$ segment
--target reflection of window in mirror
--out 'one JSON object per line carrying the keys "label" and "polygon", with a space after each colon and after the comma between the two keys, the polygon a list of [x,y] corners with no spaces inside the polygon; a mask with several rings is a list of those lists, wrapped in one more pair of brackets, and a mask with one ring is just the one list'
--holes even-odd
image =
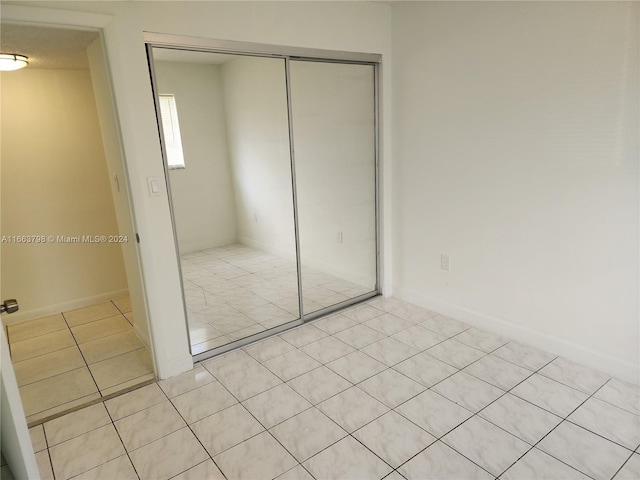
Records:
{"label": "reflection of window in mirror", "polygon": [[166,151],[168,166],[170,169],[185,168],[183,152],[180,132],[176,104],[175,97],[171,94],[160,94],[159,99],[164,138],[166,145]]}

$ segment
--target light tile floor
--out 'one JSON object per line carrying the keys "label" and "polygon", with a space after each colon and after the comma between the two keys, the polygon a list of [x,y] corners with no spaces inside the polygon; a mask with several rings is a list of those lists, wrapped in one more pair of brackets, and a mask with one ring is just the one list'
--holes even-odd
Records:
{"label": "light tile floor", "polygon": [[11,357],[28,423],[32,424],[61,413],[95,401],[101,398],[153,380],[155,376],[149,351],[137,337],[133,328],[133,315],[128,297],[121,297],[111,301],[8,326],[7,333]]}
{"label": "light tile floor", "polygon": [[[181,255],[181,263],[191,345],[193,356],[197,354],[295,320],[299,318],[298,288],[295,262],[287,260],[238,244],[234,244]],[[306,314],[369,292],[374,288],[366,288],[328,274],[308,268],[303,268],[303,307]]]}
{"label": "light tile floor", "polygon": [[30,429],[33,443],[43,478],[146,479],[176,478],[245,480],[270,479],[473,479],[640,479],[640,388],[614,379],[603,373],[393,299],[377,298],[281,335],[204,362],[183,375],[156,383]]}

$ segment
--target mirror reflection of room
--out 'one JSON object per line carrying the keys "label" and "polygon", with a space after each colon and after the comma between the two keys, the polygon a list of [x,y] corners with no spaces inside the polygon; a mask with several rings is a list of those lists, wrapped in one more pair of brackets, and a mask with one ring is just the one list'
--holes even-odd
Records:
{"label": "mirror reflection of room", "polygon": [[174,165],[169,157],[169,178],[192,352],[194,355],[299,318],[299,306],[293,217],[284,60],[278,59],[161,49],[155,48],[154,63],[158,92],[161,98],[173,99],[178,125],[171,121],[170,113],[163,112],[163,125],[167,156],[171,155],[171,141],[176,137],[166,126],[178,127],[185,163]]}
{"label": "mirror reflection of room", "polygon": [[[288,104],[285,59],[191,51],[155,47],[153,51],[155,81],[160,112],[176,236],[179,253],[192,355],[198,354],[283,325],[376,290],[375,143],[374,68],[369,65],[346,65],[317,62],[291,62],[291,85]],[[297,193],[299,253],[297,257],[294,206],[294,185]],[[290,126],[295,152],[292,172]],[[302,285],[302,300],[297,294]]]}

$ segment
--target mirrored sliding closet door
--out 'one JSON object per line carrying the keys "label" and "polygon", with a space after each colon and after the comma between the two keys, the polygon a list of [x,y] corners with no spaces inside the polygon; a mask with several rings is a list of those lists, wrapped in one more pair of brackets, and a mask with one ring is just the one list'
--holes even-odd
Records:
{"label": "mirrored sliding closet door", "polygon": [[201,359],[283,331],[317,317],[377,294],[376,125],[375,62],[338,63],[291,57],[285,53],[228,53],[219,48],[172,47],[148,43],[149,60],[182,279],[183,291],[192,354]]}

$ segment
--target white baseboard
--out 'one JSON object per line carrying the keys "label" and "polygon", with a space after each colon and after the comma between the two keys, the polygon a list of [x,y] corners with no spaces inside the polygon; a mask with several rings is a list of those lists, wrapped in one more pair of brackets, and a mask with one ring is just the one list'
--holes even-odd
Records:
{"label": "white baseboard", "polygon": [[179,243],[179,254],[182,255],[208,249],[220,247],[236,243],[235,239],[219,242],[213,241],[204,241],[185,243]]}
{"label": "white baseboard", "polygon": [[15,313],[8,315],[3,315],[2,321],[5,325],[9,325],[22,322],[27,321],[44,316],[62,312],[90,306],[124,296],[128,294],[128,289],[123,289],[102,294],[52,305],[29,310],[19,310]]}
{"label": "white baseboard", "polygon": [[394,289],[395,296],[403,300],[466,323],[495,333],[499,335],[566,358],[604,372],[624,381],[638,385],[640,381],[640,365],[624,361],[574,343],[509,321],[504,319],[488,315],[457,305],[442,301],[404,287],[399,287]]}

